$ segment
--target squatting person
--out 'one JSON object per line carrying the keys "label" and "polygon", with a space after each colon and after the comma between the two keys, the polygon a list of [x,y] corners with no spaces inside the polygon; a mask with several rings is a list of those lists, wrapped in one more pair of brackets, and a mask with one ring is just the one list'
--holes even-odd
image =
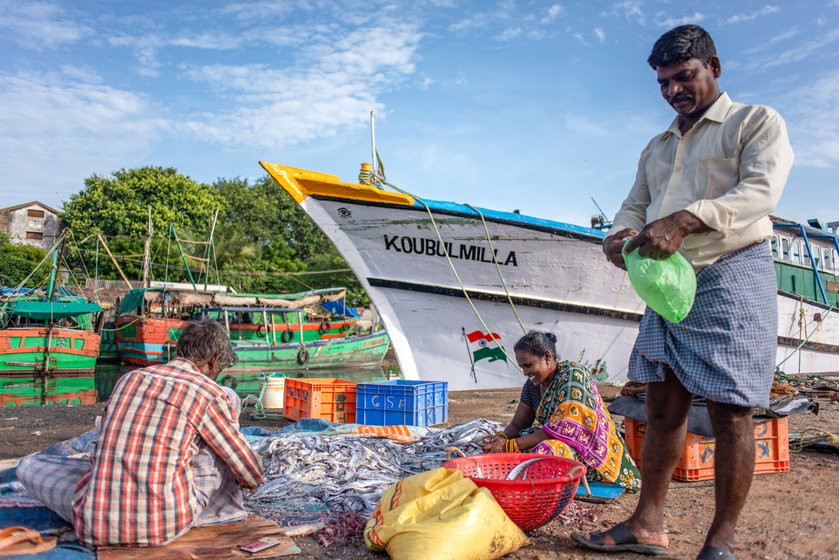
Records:
{"label": "squatting person", "polygon": [[240,432],[238,424],[239,398],[233,391],[214,382],[222,370],[237,361],[226,329],[217,322],[206,320],[189,323],[178,340],[175,358],[166,364],[131,371],[119,379],[108,402],[95,450],[89,459],[40,454],[22,459],[16,474],[29,492],[72,524],[80,542],[87,546],[151,546],[169,543],[196,526],[234,521],[246,517],[240,488],[255,490],[262,481],[261,460]]}
{"label": "squatting person", "polygon": [[523,387],[519,403],[511,423],[502,431],[483,440],[484,450],[488,452],[530,452],[563,457],[584,463],[588,468],[587,479],[618,484],[631,492],[637,492],[640,485],[640,474],[628,452],[625,443],[618,432],[589,372],[582,365],[567,360],[559,361],[556,349],[556,335],[547,332],[531,331],[515,343],[514,348],[516,360],[527,379]]}

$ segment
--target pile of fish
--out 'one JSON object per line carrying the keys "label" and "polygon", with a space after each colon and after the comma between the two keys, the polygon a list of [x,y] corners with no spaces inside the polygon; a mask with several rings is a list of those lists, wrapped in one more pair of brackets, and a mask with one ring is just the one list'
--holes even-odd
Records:
{"label": "pile of fish", "polygon": [[321,507],[325,510],[358,512],[366,515],[373,512],[382,494],[391,484],[408,476],[439,467],[450,457],[446,447],[454,447],[469,455],[481,453],[482,439],[500,429],[500,423],[480,419],[433,432],[413,443],[399,443],[386,439],[349,435],[325,436],[310,432],[301,434],[290,433],[263,438],[253,446],[263,458],[264,480],[257,492],[245,495],[249,509],[270,516],[271,511],[289,511]]}

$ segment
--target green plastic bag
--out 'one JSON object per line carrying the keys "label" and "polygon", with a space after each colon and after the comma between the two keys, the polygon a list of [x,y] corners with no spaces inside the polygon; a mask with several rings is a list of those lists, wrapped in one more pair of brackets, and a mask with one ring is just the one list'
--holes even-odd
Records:
{"label": "green plastic bag", "polygon": [[[657,259],[641,256],[636,249],[628,253],[622,253],[631,283],[638,294],[647,305],[669,322],[679,323],[686,317],[692,308],[696,291],[696,277],[692,266],[678,252],[665,259]],[[630,238],[623,243],[625,247]]]}

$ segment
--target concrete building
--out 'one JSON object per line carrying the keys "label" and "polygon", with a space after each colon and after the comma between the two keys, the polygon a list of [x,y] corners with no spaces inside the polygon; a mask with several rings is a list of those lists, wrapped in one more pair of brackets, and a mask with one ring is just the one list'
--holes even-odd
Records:
{"label": "concrete building", "polygon": [[52,247],[60,232],[60,226],[57,210],[37,201],[30,202],[0,209],[0,232],[9,235],[12,242],[19,243],[24,243],[48,249]]}

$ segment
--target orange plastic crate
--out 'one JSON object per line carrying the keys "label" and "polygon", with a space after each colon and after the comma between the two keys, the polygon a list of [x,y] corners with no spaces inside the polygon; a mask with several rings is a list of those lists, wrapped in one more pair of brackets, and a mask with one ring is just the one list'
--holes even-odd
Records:
{"label": "orange plastic crate", "polygon": [[[754,419],[755,433],[755,474],[786,472],[790,469],[788,431],[788,418]],[[695,481],[712,480],[714,476],[715,439],[687,433],[685,449],[675,469],[673,478],[680,481]],[[641,467],[641,448],[646,434],[646,423],[625,418],[625,438],[630,455],[639,467]]]}
{"label": "orange plastic crate", "polygon": [[286,378],[285,384],[284,417],[295,421],[301,418],[322,418],[337,423],[356,423],[356,383],[335,378],[318,378],[294,379]]}

